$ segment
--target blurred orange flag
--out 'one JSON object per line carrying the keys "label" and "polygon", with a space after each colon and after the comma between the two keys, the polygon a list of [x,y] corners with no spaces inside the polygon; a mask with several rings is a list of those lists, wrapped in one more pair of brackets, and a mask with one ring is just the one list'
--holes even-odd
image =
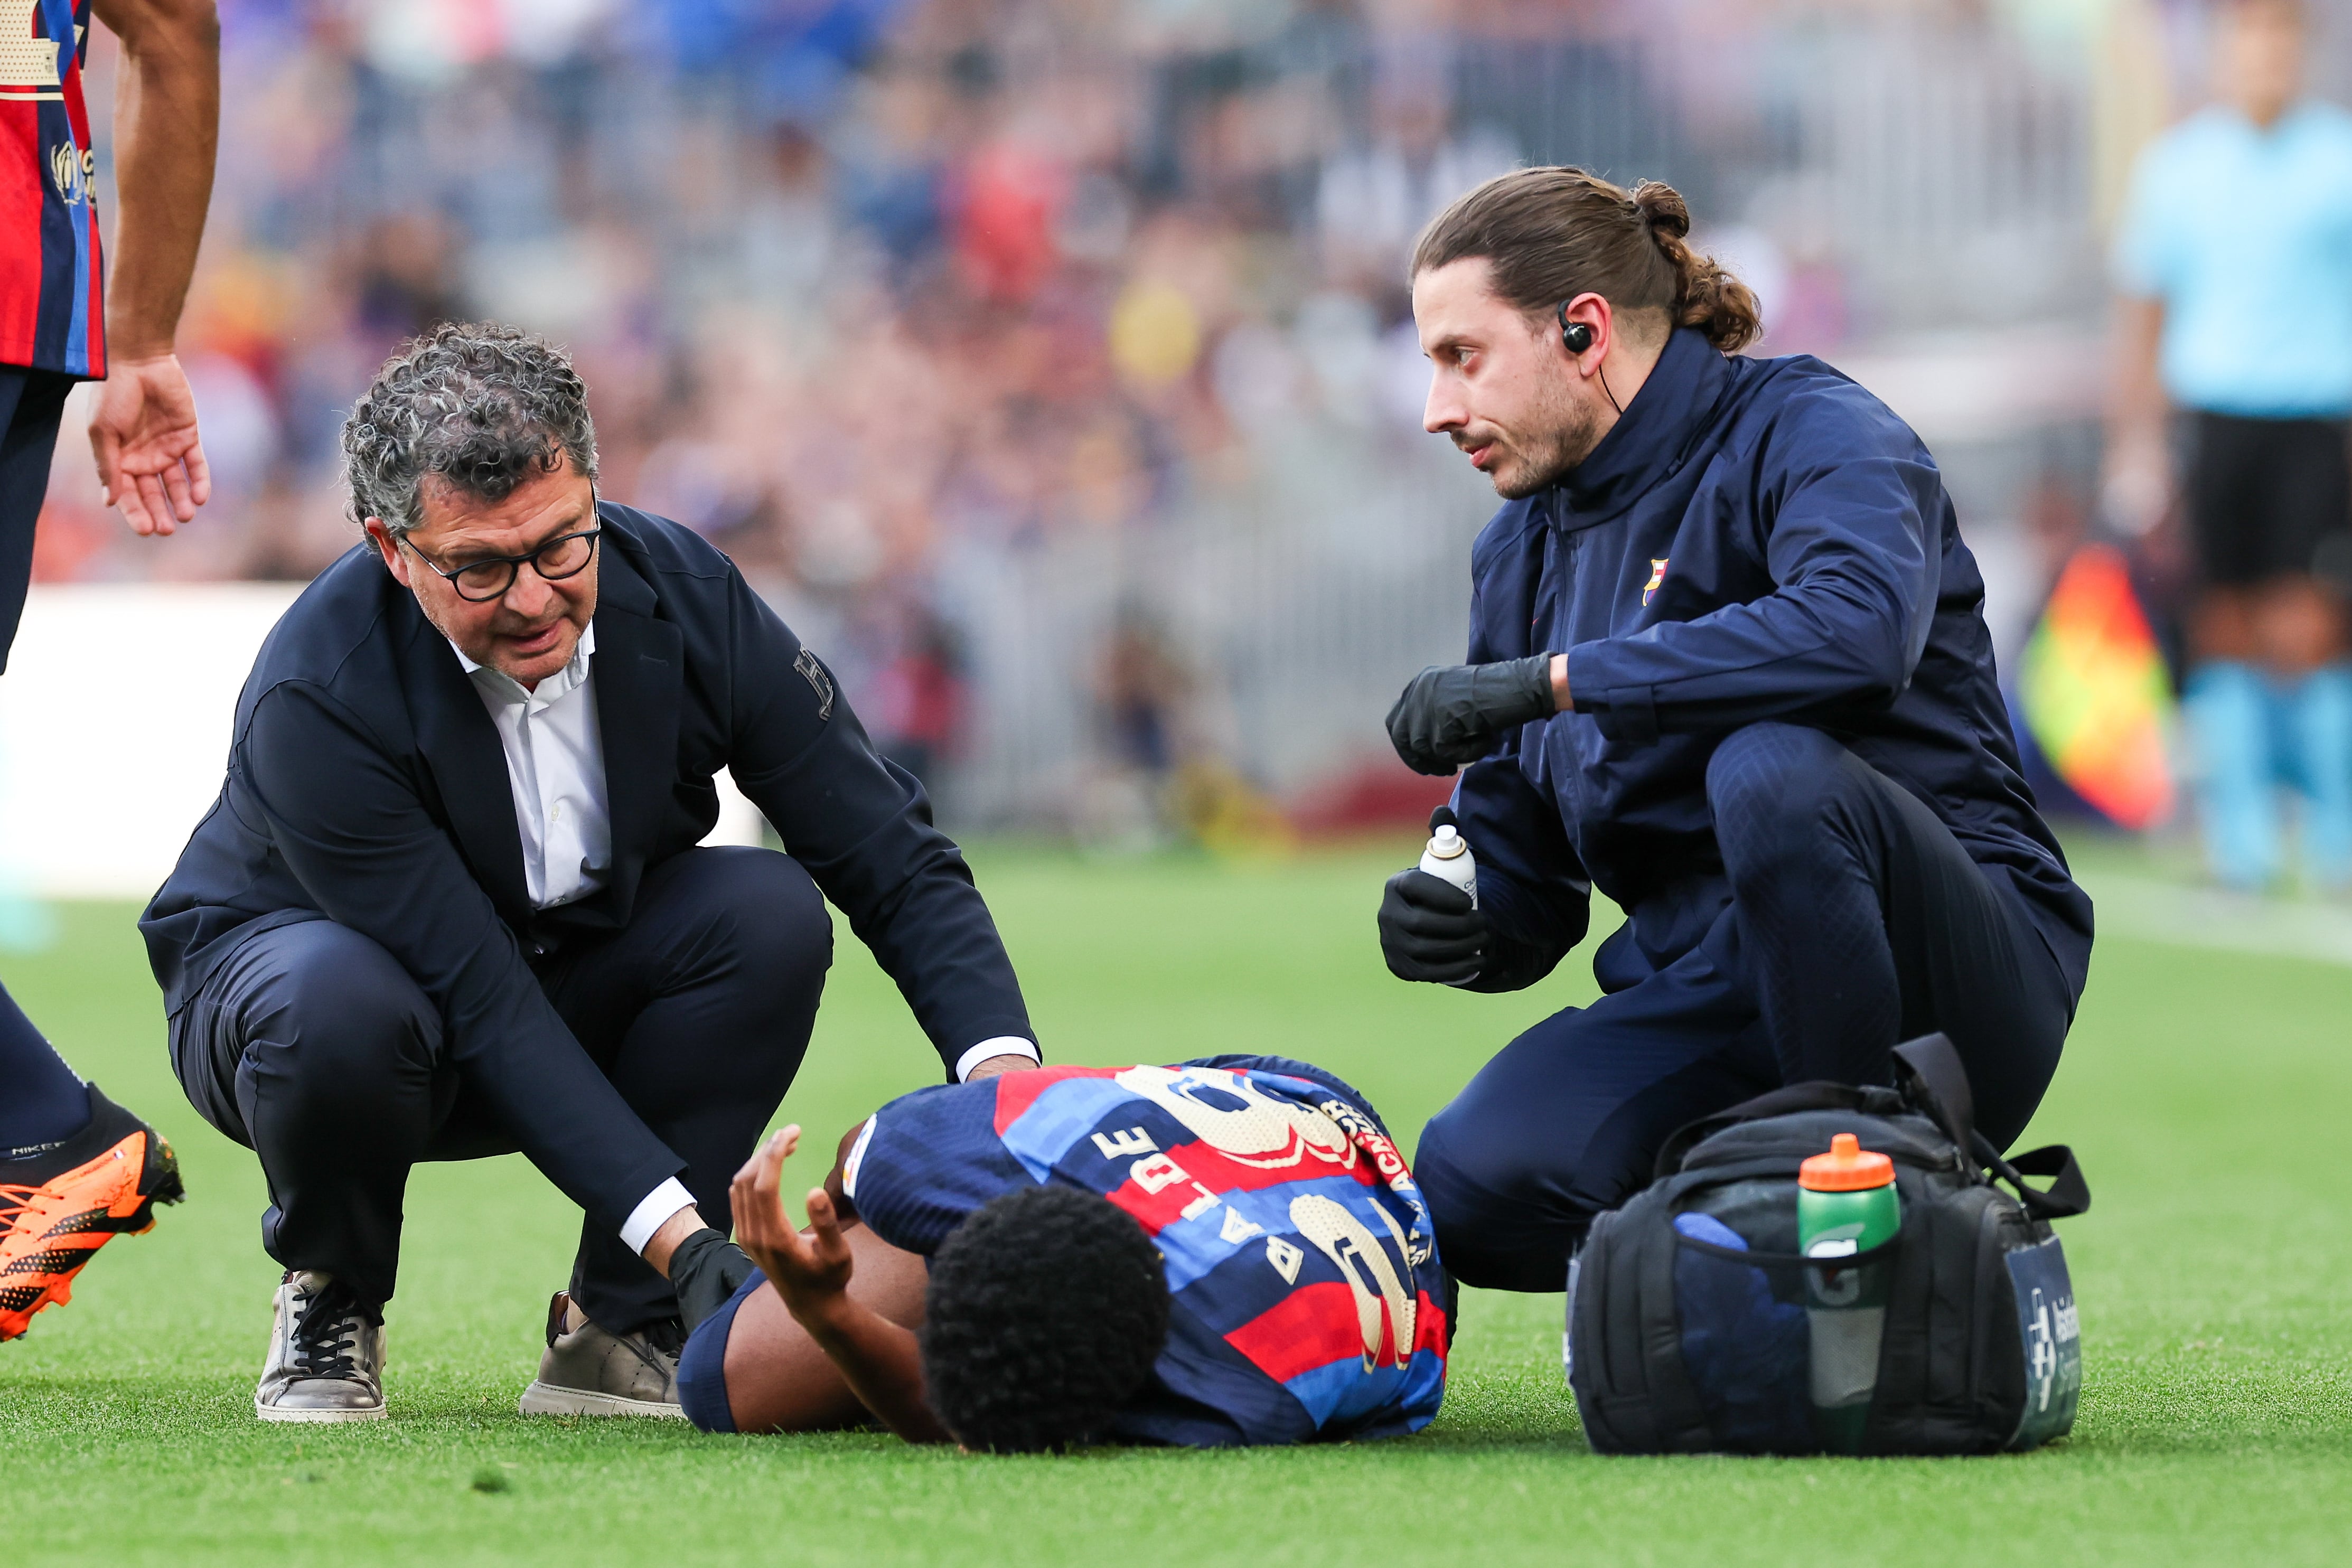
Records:
{"label": "blurred orange flag", "polygon": [[2026,722],[2039,748],[2060,778],[2088,803],[2126,829],[2143,830],[2168,817],[2176,800],[2168,751],[2174,704],[2163,661],[2120,554],[2110,547],[2094,544],[2078,550],[2064,568],[2023,654],[2019,690]]}

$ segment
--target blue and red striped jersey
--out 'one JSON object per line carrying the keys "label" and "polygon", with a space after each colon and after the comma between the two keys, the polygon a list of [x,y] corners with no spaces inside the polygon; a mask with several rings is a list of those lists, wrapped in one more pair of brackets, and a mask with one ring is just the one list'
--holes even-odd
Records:
{"label": "blue and red striped jersey", "polygon": [[82,88],[89,0],[0,0],[0,362],[94,379],[104,376],[102,271],[94,193],[95,162]]}
{"label": "blue and red striped jersey", "polygon": [[1102,1194],[1144,1225],[1164,1257],[1172,1305],[1170,1337],[1150,1385],[1121,1415],[1114,1432],[1125,1439],[1209,1447],[1384,1437],[1420,1429],[1438,1413],[1446,1373],[1448,1295],[1423,1201],[1410,1172],[1367,1103],[1338,1079],[1307,1064],[1273,1058],[1223,1057],[1165,1067],[1051,1067],[920,1091],[888,1103],[862,1130],[844,1167],[845,1186],[862,1218],[887,1242],[928,1256],[971,1213],[999,1195],[1031,1184],[1059,1183]]}

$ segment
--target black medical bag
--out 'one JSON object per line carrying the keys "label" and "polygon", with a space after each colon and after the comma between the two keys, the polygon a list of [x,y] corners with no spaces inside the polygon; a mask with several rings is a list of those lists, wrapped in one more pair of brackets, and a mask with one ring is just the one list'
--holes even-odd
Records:
{"label": "black medical bag", "polygon": [[[2083,1378],[2076,1306],[2061,1245],[2048,1221],[2084,1212],[2091,1196],[2070,1150],[2056,1145],[2005,1160],[1973,1127],[1970,1089],[1958,1052],[1940,1033],[1896,1047],[1896,1089],[1812,1082],[1778,1090],[1680,1129],[1659,1152],[1654,1183],[1595,1221],[1570,1268],[1568,1375],[1590,1444],[1599,1453],[1817,1453],[1830,1446],[1811,1396],[1808,1273],[1878,1268],[1886,1305],[1861,1453],[1945,1456],[2032,1448],[2070,1430]],[[1828,1148],[1838,1132],[1893,1159],[1902,1221],[1893,1241],[1837,1260],[1807,1259],[1797,1250],[1798,1166]]]}

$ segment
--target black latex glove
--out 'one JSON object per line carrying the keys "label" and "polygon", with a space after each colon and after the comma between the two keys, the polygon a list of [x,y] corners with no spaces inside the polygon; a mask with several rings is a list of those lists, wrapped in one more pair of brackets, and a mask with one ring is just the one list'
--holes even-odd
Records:
{"label": "black latex glove", "polygon": [[1477,977],[1492,930],[1468,894],[1450,883],[1415,868],[1408,868],[1389,879],[1377,919],[1383,955],[1392,973],[1405,980],[1454,984]]}
{"label": "black latex glove", "polygon": [[670,1259],[669,1278],[679,1305],[681,1317],[688,1333],[721,1309],[757,1268],[746,1253],[715,1229],[707,1227],[693,1233],[677,1246]]}
{"label": "black latex glove", "polygon": [[1558,711],[1550,677],[1551,653],[1541,653],[1522,659],[1485,664],[1426,667],[1408,684],[1387,716],[1387,728],[1397,753],[1409,768],[1424,775],[1444,776],[1486,755],[1499,733]]}

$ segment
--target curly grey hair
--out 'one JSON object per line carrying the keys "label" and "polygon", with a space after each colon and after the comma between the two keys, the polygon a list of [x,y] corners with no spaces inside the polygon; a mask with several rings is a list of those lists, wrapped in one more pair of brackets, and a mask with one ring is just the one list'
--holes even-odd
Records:
{"label": "curly grey hair", "polygon": [[596,443],[583,383],[562,350],[535,335],[496,323],[446,323],[405,344],[383,365],[342,429],[353,522],[379,517],[394,538],[404,537],[423,521],[422,486],[426,475],[437,475],[462,492],[496,503],[537,474],[558,472],[565,459],[593,482],[598,474]]}

